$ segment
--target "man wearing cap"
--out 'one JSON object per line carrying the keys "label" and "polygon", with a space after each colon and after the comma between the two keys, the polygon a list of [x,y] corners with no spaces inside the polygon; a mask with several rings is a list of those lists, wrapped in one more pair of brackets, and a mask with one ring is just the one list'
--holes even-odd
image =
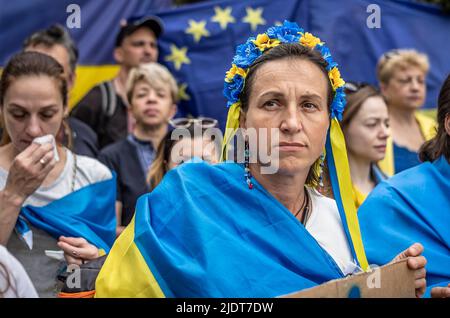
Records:
{"label": "man wearing cap", "polygon": [[128,104],[126,94],[126,84],[129,72],[133,68],[143,63],[156,62],[158,58],[158,53],[157,40],[163,31],[163,25],[160,19],[153,16],[138,19],[131,18],[121,23],[121,28],[117,36],[114,52],[114,58],[120,66],[120,69],[117,77],[110,81],[104,82],[94,87],[78,104],[72,111],[71,115],[85,122],[97,133],[99,146],[101,148],[127,136],[133,125],[133,120],[128,113]]}

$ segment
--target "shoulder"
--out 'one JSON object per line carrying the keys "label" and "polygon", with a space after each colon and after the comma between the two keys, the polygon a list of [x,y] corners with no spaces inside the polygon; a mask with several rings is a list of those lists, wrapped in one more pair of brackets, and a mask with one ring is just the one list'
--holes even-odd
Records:
{"label": "shoulder", "polygon": [[128,138],[124,138],[107,146],[101,150],[98,156],[98,159],[109,166],[112,164],[120,165],[120,162],[124,161],[124,159],[129,158],[135,154],[133,151],[134,147],[127,139]]}
{"label": "shoulder", "polygon": [[314,189],[308,188],[308,192],[310,195],[314,205],[314,206],[318,208],[316,209],[322,211],[326,211],[330,213],[334,213],[339,214],[337,205],[335,200],[327,197],[323,195],[316,190]]}
{"label": "shoulder", "polygon": [[419,112],[416,112],[415,115],[417,121],[422,131],[425,136],[424,137],[428,140],[432,138],[436,135],[437,123],[434,119]]}
{"label": "shoulder", "polygon": [[100,151],[100,155],[108,157],[113,157],[119,155],[124,155],[123,150],[133,148],[133,145],[126,139],[128,138],[123,138],[105,147]]}
{"label": "shoulder", "polygon": [[88,125],[79,119],[71,116],[69,117],[68,118],[68,122],[69,124],[71,129],[78,135],[88,135],[88,136],[96,139],[98,137],[97,136],[94,130]]}
{"label": "shoulder", "polygon": [[85,156],[80,155],[76,155],[77,165],[77,169],[88,179],[90,183],[100,182],[112,178],[112,174],[108,167],[99,161],[95,159]]}

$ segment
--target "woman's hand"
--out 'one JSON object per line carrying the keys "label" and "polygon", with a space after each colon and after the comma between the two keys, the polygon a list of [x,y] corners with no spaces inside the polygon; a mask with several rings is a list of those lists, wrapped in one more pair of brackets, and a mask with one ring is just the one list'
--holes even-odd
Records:
{"label": "woman's hand", "polygon": [[24,151],[17,155],[13,161],[9,171],[5,186],[4,191],[10,198],[10,202],[14,202],[14,205],[21,206],[25,200],[39,188],[44,180],[55,165],[53,149],[53,145],[48,143],[44,144],[31,143]]}
{"label": "woman's hand", "polygon": [[425,257],[421,255],[424,249],[420,243],[415,243],[407,249],[395,257],[392,262],[396,262],[404,259],[408,259],[407,264],[410,269],[415,271],[415,281],[416,297],[420,298],[425,292],[426,288],[426,273],[425,266],[427,262]]}
{"label": "woman's hand", "polygon": [[450,282],[447,287],[435,287],[431,289],[431,297],[434,298],[450,298]]}
{"label": "woman's hand", "polygon": [[67,237],[61,236],[57,244],[64,251],[64,255],[66,260],[68,264],[75,264],[79,265],[83,264],[87,261],[89,261],[99,257],[99,249],[85,240],[84,238],[78,237],[79,238],[71,237]]}

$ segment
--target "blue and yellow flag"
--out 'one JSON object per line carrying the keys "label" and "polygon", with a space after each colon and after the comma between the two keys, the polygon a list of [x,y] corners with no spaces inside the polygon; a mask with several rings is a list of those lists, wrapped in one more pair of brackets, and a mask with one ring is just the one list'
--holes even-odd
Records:
{"label": "blue and yellow flag", "polygon": [[[0,0],[0,43],[4,43],[0,51],[0,67],[4,65],[10,57],[21,49],[24,39],[34,32],[47,27],[56,22],[65,25],[79,47],[80,55],[76,83],[71,95],[71,105],[75,104],[96,84],[115,76],[118,69],[113,57],[114,42],[119,29],[121,19],[149,14],[155,14],[162,18],[165,25],[165,32],[159,40],[159,62],[168,66],[177,79],[180,89],[180,115],[188,114],[209,116],[219,119],[222,129],[225,125],[227,113],[225,106],[226,102],[222,94],[224,75],[235,52],[236,45],[244,42],[251,35],[255,35],[278,22],[286,20],[296,22],[305,29],[326,41],[336,61],[340,61],[340,70],[344,79],[376,84],[375,66],[379,57],[388,50],[395,48],[414,48],[427,54],[432,62],[427,82],[427,100],[424,108],[434,108],[441,84],[450,68],[450,60],[447,55],[450,50],[450,33],[445,31],[450,29],[450,19],[436,6],[406,1],[341,0],[336,1],[294,0],[275,1],[271,0],[227,0],[209,1],[173,8],[170,0],[141,1],[137,0],[76,0],[80,15],[80,27],[75,26],[73,0],[14,0]],[[375,5],[379,7],[380,28],[371,27],[369,22],[376,18],[377,13]]]}
{"label": "blue and yellow flag", "polygon": [[245,180],[243,166],[233,163],[211,165],[204,163],[186,163],[169,172],[155,190],[139,198],[134,218],[115,243],[96,281],[96,297],[275,297],[317,285],[333,279],[342,278],[343,274],[333,259],[317,242],[290,212],[255,180],[253,190],[249,189]]}
{"label": "blue and yellow flag", "polygon": [[75,237],[82,237],[95,246],[107,253],[113,245],[116,235],[116,217],[115,210],[116,188],[116,176],[113,172],[113,178],[92,184],[86,186],[46,205],[41,207],[27,205],[22,208],[20,214],[16,228],[18,228],[20,233],[29,233],[29,228],[26,222],[30,222],[34,226],[45,231],[57,240],[60,236]]}
{"label": "blue and yellow flag", "polygon": [[413,168],[406,170],[379,184],[360,207],[358,213],[363,240],[369,262],[373,264],[384,264],[395,257],[399,252],[404,250],[417,241],[424,246],[424,255],[427,260],[427,286],[450,283],[450,165],[443,156],[433,163],[427,162]]}

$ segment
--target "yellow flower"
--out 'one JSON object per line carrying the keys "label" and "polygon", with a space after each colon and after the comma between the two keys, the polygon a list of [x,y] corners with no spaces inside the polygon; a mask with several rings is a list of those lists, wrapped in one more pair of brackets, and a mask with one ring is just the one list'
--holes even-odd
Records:
{"label": "yellow flower", "polygon": [[328,73],[328,75],[332,85],[334,91],[338,88],[343,86],[345,83],[345,82],[341,77],[340,73],[337,67],[333,67]]}
{"label": "yellow flower", "polygon": [[318,44],[322,44],[324,42],[321,42],[320,38],[316,37],[310,33],[306,31],[300,39],[300,44],[301,44],[308,47],[313,48]]}
{"label": "yellow flower", "polygon": [[256,39],[257,40],[253,40],[253,44],[254,43],[256,47],[258,47],[260,51],[263,51],[269,48],[275,47],[279,45],[280,43],[280,41],[276,39],[270,39],[268,35],[265,33],[261,34],[259,34]]}
{"label": "yellow flower", "polygon": [[232,66],[229,71],[226,72],[225,82],[231,82],[235,75],[237,74],[243,77],[244,79],[246,76],[246,71],[243,69],[238,67],[234,64],[232,64]]}

